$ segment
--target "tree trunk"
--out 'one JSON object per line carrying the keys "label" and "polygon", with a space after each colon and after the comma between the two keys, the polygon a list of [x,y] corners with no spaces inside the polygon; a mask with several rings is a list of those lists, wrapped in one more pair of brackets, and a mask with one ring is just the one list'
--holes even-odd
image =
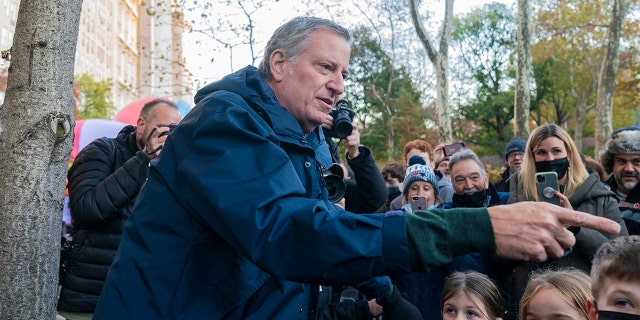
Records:
{"label": "tree trunk", "polygon": [[529,136],[529,128],[530,96],[529,73],[531,65],[530,36],[530,13],[528,0],[518,0],[518,13],[517,50],[516,85],[514,107],[514,136],[527,140]]}
{"label": "tree trunk", "polygon": [[417,0],[409,0],[409,9],[415,29],[420,40],[424,47],[431,62],[434,67],[437,76],[436,89],[436,119],[439,131],[439,142],[448,144],[452,142],[452,137],[451,120],[448,102],[448,78],[449,74],[448,65],[448,45],[453,19],[453,4],[454,0],[445,0],[445,16],[441,30],[439,51],[436,51],[423,25],[418,11]]}
{"label": "tree trunk", "polygon": [[12,62],[9,70],[8,85],[4,104],[0,108],[0,184],[2,188],[0,204],[0,291],[0,314],[3,319],[55,319],[62,212],[67,167],[73,139],[73,70],[82,0],[51,0],[47,1],[21,1],[12,51]]}
{"label": "tree trunk", "polygon": [[622,23],[629,3],[624,0],[614,0],[613,5],[612,16],[608,32],[607,41],[607,46],[604,59],[602,63],[598,81],[596,108],[595,127],[595,154],[597,155],[612,132],[612,118],[613,96],[616,86],[616,76],[619,64],[619,58],[618,53]]}

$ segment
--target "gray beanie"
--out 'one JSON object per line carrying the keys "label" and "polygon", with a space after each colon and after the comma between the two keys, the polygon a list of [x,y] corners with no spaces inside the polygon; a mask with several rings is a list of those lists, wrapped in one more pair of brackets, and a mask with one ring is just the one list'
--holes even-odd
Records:
{"label": "gray beanie", "polygon": [[505,160],[507,160],[510,154],[514,152],[525,152],[526,143],[527,143],[524,139],[516,137],[513,137],[507,144],[505,148]]}
{"label": "gray beanie", "polygon": [[410,158],[406,172],[405,178],[403,182],[403,195],[407,194],[411,184],[416,181],[425,181],[431,183],[433,187],[436,197],[438,194],[438,182],[439,180],[436,176],[433,170],[426,162],[423,158],[417,155],[415,155]]}
{"label": "gray beanie", "polygon": [[629,129],[627,130],[617,131],[605,144],[599,155],[600,161],[608,174],[612,173],[614,161],[615,155],[622,154],[632,154],[636,155],[640,154],[640,130]]}

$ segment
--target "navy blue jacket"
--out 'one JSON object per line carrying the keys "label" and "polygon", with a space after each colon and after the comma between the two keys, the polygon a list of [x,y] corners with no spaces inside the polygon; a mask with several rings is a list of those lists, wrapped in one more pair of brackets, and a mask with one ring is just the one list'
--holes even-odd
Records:
{"label": "navy blue jacket", "polygon": [[[159,161],[150,167],[148,179],[139,196],[132,215],[126,224],[121,245],[107,280],[93,319],[305,319],[314,317],[316,293],[309,284],[348,284],[391,272],[406,272],[410,271],[404,215],[358,215],[347,213],[326,200],[326,191],[321,182],[321,167],[329,168],[331,162],[323,137],[319,131],[303,135],[300,125],[277,101],[273,93],[260,78],[255,68],[249,67],[201,90],[196,97],[196,106],[169,137]],[[272,123],[271,127],[247,102],[262,106]]]}

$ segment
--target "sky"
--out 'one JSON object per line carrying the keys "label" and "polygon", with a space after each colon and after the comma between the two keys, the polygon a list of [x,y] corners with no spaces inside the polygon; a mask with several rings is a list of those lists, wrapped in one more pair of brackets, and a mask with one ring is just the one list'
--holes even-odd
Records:
{"label": "sky", "polygon": [[[197,32],[191,32],[184,37],[186,63],[193,76],[195,90],[207,83],[215,81],[232,72],[251,64],[251,54],[248,46],[238,46],[233,49],[233,55],[218,42]],[[300,0],[280,0],[278,1],[265,1],[269,4],[257,10],[251,15],[255,22],[255,42],[254,51],[261,53],[268,39],[276,28],[284,22],[296,16],[303,15],[306,9],[301,7]],[[454,5],[454,14],[466,13],[489,2],[501,2],[511,6],[515,4],[515,0],[455,0]],[[207,11],[214,15],[225,16],[230,21],[237,19],[240,24],[246,23],[246,19],[242,14],[240,8],[226,7],[228,8],[213,8]],[[435,13],[438,25],[440,25],[444,11],[444,0],[426,0],[432,3],[430,9]],[[344,25],[346,23],[333,18],[330,10],[322,10],[317,15],[321,17],[331,19]],[[203,21],[197,16],[199,12],[186,12],[188,19]],[[358,19],[364,20],[364,15],[354,14],[350,23],[356,24]],[[344,1],[339,1],[340,6],[347,6],[352,2]],[[229,42],[236,40],[231,36]],[[254,64],[260,63],[260,57]],[[229,60],[233,56],[233,63]],[[432,38],[436,37],[434,31]]]}

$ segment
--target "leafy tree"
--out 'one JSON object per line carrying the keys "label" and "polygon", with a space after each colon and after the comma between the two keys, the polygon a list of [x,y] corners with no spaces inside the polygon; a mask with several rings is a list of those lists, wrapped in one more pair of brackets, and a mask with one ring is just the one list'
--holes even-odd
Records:
{"label": "leafy tree", "polygon": [[434,45],[423,23],[417,0],[409,0],[409,12],[413,22],[417,34],[436,72],[436,98],[435,109],[436,117],[439,133],[439,142],[444,143],[449,143],[452,141],[451,116],[449,101],[449,55],[448,50],[453,18],[453,4],[454,0],[445,0],[445,8],[444,19],[439,35],[440,39],[437,50]]}
{"label": "leafy tree", "polygon": [[420,96],[405,68],[395,66],[391,58],[382,50],[378,41],[373,37],[369,29],[361,27],[354,31],[354,41],[352,45],[351,66],[346,90],[351,98],[353,107],[357,113],[362,130],[361,141],[372,149],[377,158],[399,159],[401,152],[399,146],[404,145],[408,140],[423,136],[426,116],[420,104]]}
{"label": "leafy tree", "polygon": [[94,80],[93,76],[88,74],[75,75],[74,96],[74,113],[77,119],[101,118],[106,119],[111,119],[116,108],[112,101],[112,94],[111,89],[113,85],[111,79],[100,81]]}
{"label": "leafy tree", "polygon": [[[532,112],[536,123],[553,122],[567,127],[573,133],[574,141],[581,150],[584,136],[594,135],[594,115],[598,77],[603,59],[607,26],[609,19],[609,1],[575,1],[573,2],[539,2],[536,18],[538,40],[532,47],[534,71],[536,80],[536,93],[532,108]],[[623,48],[622,55],[629,57],[634,55],[625,55],[624,50],[633,51],[633,39],[637,38],[638,26],[634,21],[628,21],[623,27],[623,35],[627,35],[627,48]],[[626,59],[621,72],[628,77],[618,78],[618,83],[629,88],[623,84],[633,80],[634,59]],[[618,106],[614,115],[623,117],[623,106]],[[628,102],[629,108],[638,106],[628,99],[615,101]]]}
{"label": "leafy tree", "polygon": [[3,319],[54,319],[57,293],[59,257],[61,233],[61,211],[63,204],[66,172],[73,139],[73,80],[74,62],[82,0],[50,0],[46,1],[21,1],[12,50],[12,56],[5,101],[0,108],[0,184],[2,188],[0,204],[0,289],[3,293],[0,297],[0,314]]}
{"label": "leafy tree", "polygon": [[597,110],[595,123],[596,131],[595,152],[597,153],[603,148],[604,144],[611,134],[612,130],[612,116],[614,93],[616,86],[616,76],[619,66],[619,51],[622,25],[628,10],[630,4],[630,0],[613,0],[612,7],[612,12],[606,39],[606,48],[604,57],[598,79],[596,108]]}
{"label": "leafy tree", "polygon": [[517,44],[516,48],[517,54],[516,79],[514,106],[515,123],[514,128],[514,135],[524,139],[529,137],[529,129],[530,97],[531,99],[530,84],[531,51],[530,13],[531,9],[529,4],[529,0],[517,0],[518,12]]}
{"label": "leafy tree", "polygon": [[463,124],[474,123],[476,128],[473,132],[469,132],[470,127],[465,125],[464,136],[458,137],[479,146],[495,149],[496,145],[502,145],[512,136],[508,128],[513,115],[513,104],[514,100],[513,87],[513,67],[512,59],[515,47],[515,40],[516,20],[513,13],[503,4],[491,3],[454,19],[452,34],[452,44],[459,53],[460,66],[455,74],[468,87],[475,88],[474,96],[469,98],[460,108],[463,115]]}

